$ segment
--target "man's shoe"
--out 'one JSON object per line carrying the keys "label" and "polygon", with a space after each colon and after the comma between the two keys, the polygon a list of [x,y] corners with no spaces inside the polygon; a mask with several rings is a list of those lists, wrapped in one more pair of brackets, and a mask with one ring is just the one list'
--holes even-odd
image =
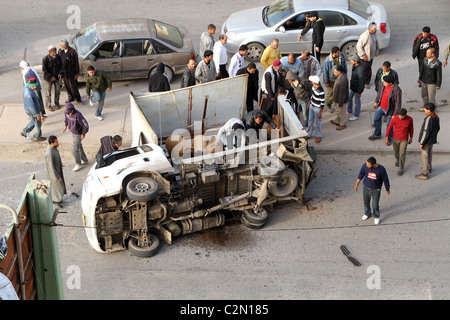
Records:
{"label": "man's shoe", "polygon": [[84,165],[88,164],[88,161],[81,161],[81,164]]}
{"label": "man's shoe", "polygon": [[365,215],[363,215],[362,218],[363,221],[365,221],[370,218],[369,216]]}
{"label": "man's shoe", "polygon": [[424,180],[428,180],[428,176],[423,174],[418,174],[420,175],[415,175],[416,180],[417,179]]}
{"label": "man's shoe", "polygon": [[60,108],[61,108],[59,104],[55,104],[55,110],[60,110]]}
{"label": "man's shoe", "polygon": [[99,121],[103,121],[103,117],[101,116],[96,116],[96,117]]}
{"label": "man's shoe", "polygon": [[21,135],[26,138],[27,137],[27,133],[25,131],[21,131],[20,134]]}
{"label": "man's shoe", "polygon": [[348,126],[344,125],[340,125],[336,127],[336,130],[342,130],[346,128]]}
{"label": "man's shoe", "polygon": [[397,173],[398,177],[399,176],[403,175],[403,171],[401,170],[400,169]]}
{"label": "man's shoe", "polygon": [[76,172],[82,169],[82,166],[80,164],[76,164],[74,168],[71,170],[74,172]]}
{"label": "man's shoe", "polygon": [[46,137],[42,137],[42,136],[40,137],[33,137],[32,140],[34,142],[38,142],[45,141],[46,139]]}
{"label": "man's shoe", "polygon": [[339,126],[339,123],[334,120],[333,118],[331,121],[330,119],[330,123],[334,125]]}
{"label": "man's shoe", "polygon": [[354,116],[348,119],[351,121],[354,121],[360,118],[358,117]]}
{"label": "man's shoe", "polygon": [[374,140],[381,139],[381,136],[377,136],[373,135],[367,138],[370,140]]}
{"label": "man's shoe", "polygon": [[50,106],[47,106],[46,109],[51,112],[52,112],[56,111]]}
{"label": "man's shoe", "polygon": [[321,137],[316,137],[315,139],[315,143],[320,143],[321,141]]}
{"label": "man's shoe", "polygon": [[380,220],[379,218],[374,218],[374,224],[377,225],[379,224]]}

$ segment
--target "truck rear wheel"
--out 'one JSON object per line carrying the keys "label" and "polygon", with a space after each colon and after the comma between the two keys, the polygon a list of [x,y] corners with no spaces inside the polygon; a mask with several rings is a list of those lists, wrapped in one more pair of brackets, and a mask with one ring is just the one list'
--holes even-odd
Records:
{"label": "truck rear wheel", "polygon": [[269,191],[276,197],[285,197],[292,193],[296,188],[298,184],[298,177],[295,171],[291,168],[287,168],[283,173],[279,181],[271,181],[268,186]]}
{"label": "truck rear wheel", "polygon": [[155,180],[151,178],[147,177],[138,177],[131,180],[127,183],[126,189],[126,193],[129,199],[140,202],[146,202],[150,201],[154,199],[158,193],[158,186]]}
{"label": "truck rear wheel", "polygon": [[139,257],[147,258],[156,255],[159,250],[160,246],[160,242],[158,238],[154,235],[149,233],[148,238],[148,246],[143,247],[138,245],[138,239],[133,237],[130,238],[128,244],[128,249],[132,255]]}
{"label": "truck rear wheel", "polygon": [[268,212],[263,208],[261,208],[257,210],[252,209],[250,210],[244,210],[240,218],[241,223],[245,226],[252,229],[258,229],[262,228],[265,224],[267,220],[268,216]]}

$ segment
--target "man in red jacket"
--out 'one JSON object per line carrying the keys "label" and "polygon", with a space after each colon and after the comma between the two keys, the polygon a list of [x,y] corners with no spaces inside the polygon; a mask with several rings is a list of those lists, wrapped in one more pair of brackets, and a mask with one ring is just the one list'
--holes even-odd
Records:
{"label": "man in red jacket", "polygon": [[414,132],[413,123],[413,119],[407,115],[407,111],[405,108],[401,108],[398,115],[392,117],[392,119],[387,129],[385,143],[389,146],[389,138],[391,131],[393,131],[392,140],[392,144],[396,161],[395,166],[399,168],[397,174],[402,176],[403,172],[405,163],[407,145],[412,143],[413,134]]}

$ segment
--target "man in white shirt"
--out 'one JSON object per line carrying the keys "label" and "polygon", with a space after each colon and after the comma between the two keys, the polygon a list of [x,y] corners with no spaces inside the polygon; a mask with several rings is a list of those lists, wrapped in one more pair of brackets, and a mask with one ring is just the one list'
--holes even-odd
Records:
{"label": "man in white shirt", "polygon": [[[245,126],[242,120],[238,118],[232,118],[226,122],[219,130],[216,137],[216,143],[220,142],[228,149],[232,149],[234,145],[234,147],[238,147],[245,146],[245,136],[244,132],[245,130]],[[231,147],[228,146],[228,142],[231,142]],[[243,131],[236,131],[241,130]]]}
{"label": "man in white shirt", "polygon": [[229,68],[228,73],[229,71],[229,76],[232,77],[236,76],[237,71],[242,68],[244,67],[244,61],[246,54],[247,56],[248,49],[247,45],[241,45],[237,53],[233,55],[231,59]]}
{"label": "man in white shirt", "polygon": [[228,63],[228,57],[225,45],[227,42],[227,37],[224,33],[219,36],[219,41],[214,44],[213,55],[214,53],[214,55],[213,59],[215,64],[216,70],[216,79],[219,79],[228,78],[229,76],[228,72],[226,68]]}

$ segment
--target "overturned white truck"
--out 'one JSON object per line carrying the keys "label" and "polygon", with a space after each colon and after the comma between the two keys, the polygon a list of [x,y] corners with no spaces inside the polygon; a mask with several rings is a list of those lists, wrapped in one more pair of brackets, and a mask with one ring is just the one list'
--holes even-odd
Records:
{"label": "overturned white truck", "polygon": [[82,197],[83,219],[87,236],[92,247],[99,252],[112,252],[128,248],[134,256],[149,257],[158,252],[161,238],[170,245],[176,236],[222,226],[229,220],[238,219],[248,228],[262,228],[268,218],[268,211],[274,204],[284,201],[302,201],[307,186],[314,176],[314,157],[304,138],[307,134],[284,96],[278,96],[279,112],[279,130],[272,130],[269,135],[265,128],[258,132],[237,130],[236,135],[245,134],[245,145],[222,148],[222,144],[213,142],[218,129],[231,118],[240,118],[244,116],[247,76],[243,75],[186,88],[160,93],[130,94],[130,101],[132,124],[132,147],[112,153],[104,157],[103,163],[94,165],[89,172],[83,187]]}

